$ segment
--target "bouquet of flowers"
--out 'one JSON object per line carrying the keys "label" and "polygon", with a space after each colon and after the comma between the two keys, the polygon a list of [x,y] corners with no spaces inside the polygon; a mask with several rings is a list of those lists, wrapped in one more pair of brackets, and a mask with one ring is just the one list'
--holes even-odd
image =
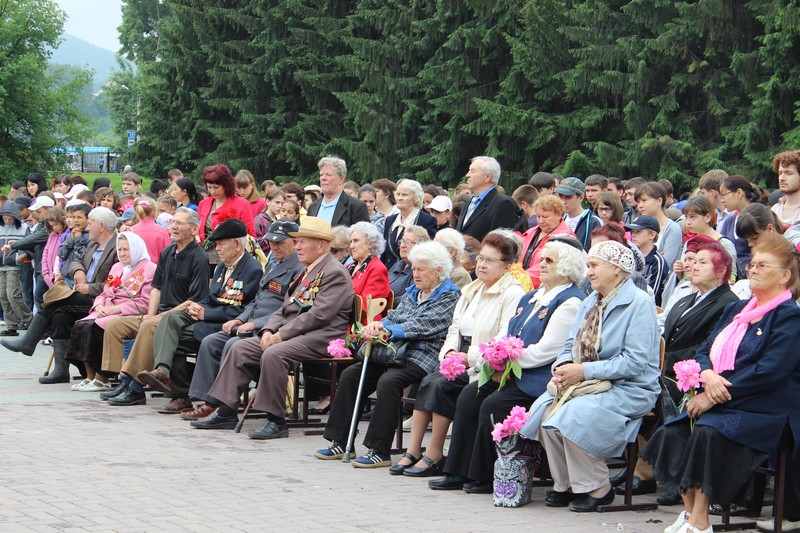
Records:
{"label": "bouquet of flowers", "polygon": [[141,321],[143,314],[139,306],[134,297],[140,291],[144,281],[143,273],[141,270],[131,275],[126,283],[123,282],[120,276],[113,276],[109,275],[104,284],[114,289],[121,288],[124,293],[131,299],[135,306],[138,314],[138,317]]}
{"label": "bouquet of flowers", "polygon": [[488,342],[479,345],[479,350],[483,356],[483,363],[480,368],[478,387],[482,386],[491,379],[495,372],[502,372],[498,388],[499,389],[503,388],[509,375],[513,372],[514,376],[518,379],[522,377],[522,369],[518,361],[523,351],[524,345],[522,340],[513,336],[507,336],[499,339],[493,339]]}
{"label": "bouquet of flowers", "polygon": [[529,418],[529,414],[525,408],[520,406],[514,406],[503,422],[494,424],[492,435],[493,440],[498,443],[508,437],[518,434],[521,429],[527,422]]}
{"label": "bouquet of flowers", "polygon": [[493,502],[496,507],[518,507],[530,503],[534,462],[533,458],[534,454],[530,442],[520,436],[519,432],[528,420],[529,416],[526,409],[520,406],[514,406],[503,422],[495,424],[492,433],[492,437],[496,444],[497,456],[494,467],[494,491]]}
{"label": "bouquet of flowers", "polygon": [[[678,407],[679,412],[683,410],[687,402],[695,396],[701,384],[707,380],[700,378],[701,368],[698,362],[693,359],[676,362],[673,367],[676,377],[675,383],[679,391],[683,392],[684,395]],[[690,418],[690,427],[693,432],[694,420]]]}
{"label": "bouquet of flowers", "polygon": [[329,342],[327,348],[327,352],[334,358],[343,358],[351,356],[351,351],[346,345],[345,339],[334,339]]}
{"label": "bouquet of flowers", "polygon": [[454,381],[455,379],[466,371],[466,366],[464,362],[465,358],[464,354],[460,352],[456,352],[449,355],[442,360],[440,364],[440,372],[448,381]]}

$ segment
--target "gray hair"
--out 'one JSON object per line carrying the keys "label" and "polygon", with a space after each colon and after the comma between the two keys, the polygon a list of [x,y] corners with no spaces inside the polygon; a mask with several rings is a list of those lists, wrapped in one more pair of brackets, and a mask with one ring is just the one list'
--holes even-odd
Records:
{"label": "gray hair", "polygon": [[341,158],[334,156],[325,156],[318,161],[318,167],[320,170],[325,166],[332,166],[334,169],[336,175],[344,179],[347,175],[347,168],[345,160]]}
{"label": "gray hair", "polygon": [[419,243],[426,242],[431,240],[429,235],[426,229],[420,226],[416,225],[411,225],[406,228],[405,233],[410,233],[414,234],[417,238]]}
{"label": "gray hair", "polygon": [[199,214],[195,210],[185,207],[181,207],[176,210],[175,215],[179,214],[183,214],[187,215],[189,219],[189,223],[192,225],[199,226],[200,224],[200,218]]}
{"label": "gray hair", "polygon": [[455,251],[455,260],[460,262],[463,253],[465,249],[465,241],[463,235],[456,230],[451,228],[445,228],[438,231],[433,240],[442,244],[448,251]]}
{"label": "gray hair", "polygon": [[491,176],[491,182],[496,185],[499,181],[501,173],[501,168],[499,162],[494,158],[486,156],[479,156],[474,158],[469,162],[481,161],[483,170],[485,172]]}
{"label": "gray hair", "polygon": [[398,190],[402,188],[408,190],[414,194],[415,204],[418,209],[421,209],[423,205],[423,200],[424,196],[423,189],[420,183],[414,180],[408,179],[401,179],[397,184],[396,189]]}
{"label": "gray hair", "polygon": [[548,241],[543,248],[543,251],[548,250],[557,250],[559,255],[558,261],[555,268],[556,274],[566,277],[573,283],[577,285],[581,283],[586,276],[587,268],[584,253],[574,247],[562,242],[556,242]]}
{"label": "gray hair", "polygon": [[449,253],[443,245],[437,242],[429,241],[430,242],[421,243],[415,246],[409,254],[409,259],[412,265],[416,263],[426,263],[428,267],[442,270],[439,280],[440,282],[449,277],[453,267]]}
{"label": "gray hair", "polygon": [[337,248],[347,248],[349,241],[349,234],[347,226],[338,225],[340,226],[334,226],[331,231],[334,237],[331,243],[332,247]]}
{"label": "gray hair", "polygon": [[349,227],[347,233],[348,239],[356,232],[363,234],[366,238],[369,245],[370,255],[377,257],[381,255],[385,248],[385,241],[383,237],[376,227],[372,223],[361,221]]}
{"label": "gray hair", "polygon": [[103,224],[107,231],[115,232],[117,223],[118,222],[117,217],[111,209],[104,207],[94,207],[89,213],[88,217],[92,218],[96,222]]}

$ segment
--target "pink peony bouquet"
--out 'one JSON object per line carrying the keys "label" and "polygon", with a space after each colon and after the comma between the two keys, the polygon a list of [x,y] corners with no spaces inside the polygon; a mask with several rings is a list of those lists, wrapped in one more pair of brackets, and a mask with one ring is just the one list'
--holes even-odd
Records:
{"label": "pink peony bouquet", "polygon": [[496,423],[492,432],[492,437],[494,441],[499,443],[505,438],[518,434],[520,430],[528,421],[529,415],[526,409],[520,406],[514,406],[509,414],[502,423]]}
{"label": "pink peony bouquet", "polygon": [[441,361],[439,371],[448,381],[454,381],[455,379],[466,371],[466,366],[464,362],[464,353],[457,352],[449,355]]}
{"label": "pink peony bouquet", "polygon": [[335,339],[330,341],[327,347],[327,352],[334,358],[343,358],[351,356],[351,351],[346,345],[345,339]]}
{"label": "pink peony bouquet", "polygon": [[498,389],[504,386],[509,375],[513,372],[514,376],[519,379],[522,375],[522,369],[518,361],[524,349],[524,344],[522,340],[513,336],[507,336],[499,339],[493,339],[488,342],[479,345],[479,350],[483,356],[483,363],[481,367],[479,378],[479,387],[489,381],[493,376],[495,372],[502,372]]}
{"label": "pink peony bouquet", "polygon": [[[698,362],[693,359],[676,362],[673,367],[676,377],[675,383],[678,390],[685,393],[678,408],[681,412],[688,401],[696,395],[698,389],[706,380],[700,377],[701,368]],[[690,427],[693,432],[694,420],[690,418]]]}

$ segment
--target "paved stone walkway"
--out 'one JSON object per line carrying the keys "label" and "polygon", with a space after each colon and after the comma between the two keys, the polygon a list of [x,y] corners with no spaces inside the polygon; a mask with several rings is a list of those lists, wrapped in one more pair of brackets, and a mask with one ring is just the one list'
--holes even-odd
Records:
{"label": "paved stone walkway", "polygon": [[264,442],[248,439],[245,433],[261,424],[259,420],[248,421],[242,433],[195,430],[175,416],[157,414],[154,409],[167,401],[162,398],[149,399],[146,406],[112,408],[97,398],[97,393],[70,392],[68,385],[41,386],[35,381],[45,365],[51,349],[42,346],[29,358],[0,349],[0,532],[33,531],[211,531],[327,531],[477,531],[520,530],[542,532],[659,532],[676,518],[678,507],[649,512],[601,513],[580,514],[543,506],[546,488],[534,488],[534,503],[518,509],[494,509],[490,496],[428,490],[425,480],[389,475],[386,469],[359,470],[337,461],[325,462],[313,458],[313,451],[326,445],[321,436],[305,436],[300,429],[292,429],[290,438]]}

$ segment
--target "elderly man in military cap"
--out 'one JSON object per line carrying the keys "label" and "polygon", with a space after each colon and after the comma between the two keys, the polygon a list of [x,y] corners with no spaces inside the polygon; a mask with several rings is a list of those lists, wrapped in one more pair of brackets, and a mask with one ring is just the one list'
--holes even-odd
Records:
{"label": "elderly man in military cap", "polygon": [[[295,222],[287,220],[280,220],[272,223],[265,238],[270,244],[270,258],[259,284],[259,291],[253,301],[245,307],[237,317],[224,323],[221,331],[203,338],[197,353],[197,359],[189,393],[190,397],[206,401],[210,399],[208,393],[230,348],[241,339],[252,336],[263,328],[268,320],[284,301],[290,282],[305,269],[299,262],[295,250],[295,239],[289,234],[300,230]],[[204,403],[195,409],[180,414],[181,418],[188,420],[196,420],[209,415],[217,408]]]}
{"label": "elderly man in military cap", "polygon": [[[192,409],[193,405],[188,396],[189,380],[185,356],[196,350],[204,337],[220,331],[223,324],[239,315],[244,307],[254,299],[262,273],[259,261],[245,250],[248,236],[245,223],[237,219],[229,219],[220,223],[207,238],[213,243],[220,260],[212,277],[208,296],[199,302],[189,301],[184,309],[166,314],[159,323],[154,335],[154,369],[147,368],[147,362],[131,356],[123,369],[141,383],[168,394],[173,399],[158,412],[165,414],[172,414]],[[145,365],[137,372],[138,365]]]}
{"label": "elderly man in military cap", "polygon": [[351,315],[354,293],[349,273],[330,253],[330,243],[333,239],[330,223],[317,217],[304,216],[298,231],[291,234],[296,238],[295,249],[299,260],[305,267],[304,271],[293,280],[282,305],[259,331],[259,335],[236,343],[231,349],[210,391],[208,403],[219,408],[209,416],[191,423],[193,427],[204,429],[234,429],[238,421],[236,414],[240,396],[254,379],[259,381],[253,408],[267,413],[267,421],[258,429],[249,433],[251,439],[271,439],[288,437],[288,427],[285,420],[285,401],[289,371],[303,361],[326,356],[327,345],[332,339],[345,337]]}

